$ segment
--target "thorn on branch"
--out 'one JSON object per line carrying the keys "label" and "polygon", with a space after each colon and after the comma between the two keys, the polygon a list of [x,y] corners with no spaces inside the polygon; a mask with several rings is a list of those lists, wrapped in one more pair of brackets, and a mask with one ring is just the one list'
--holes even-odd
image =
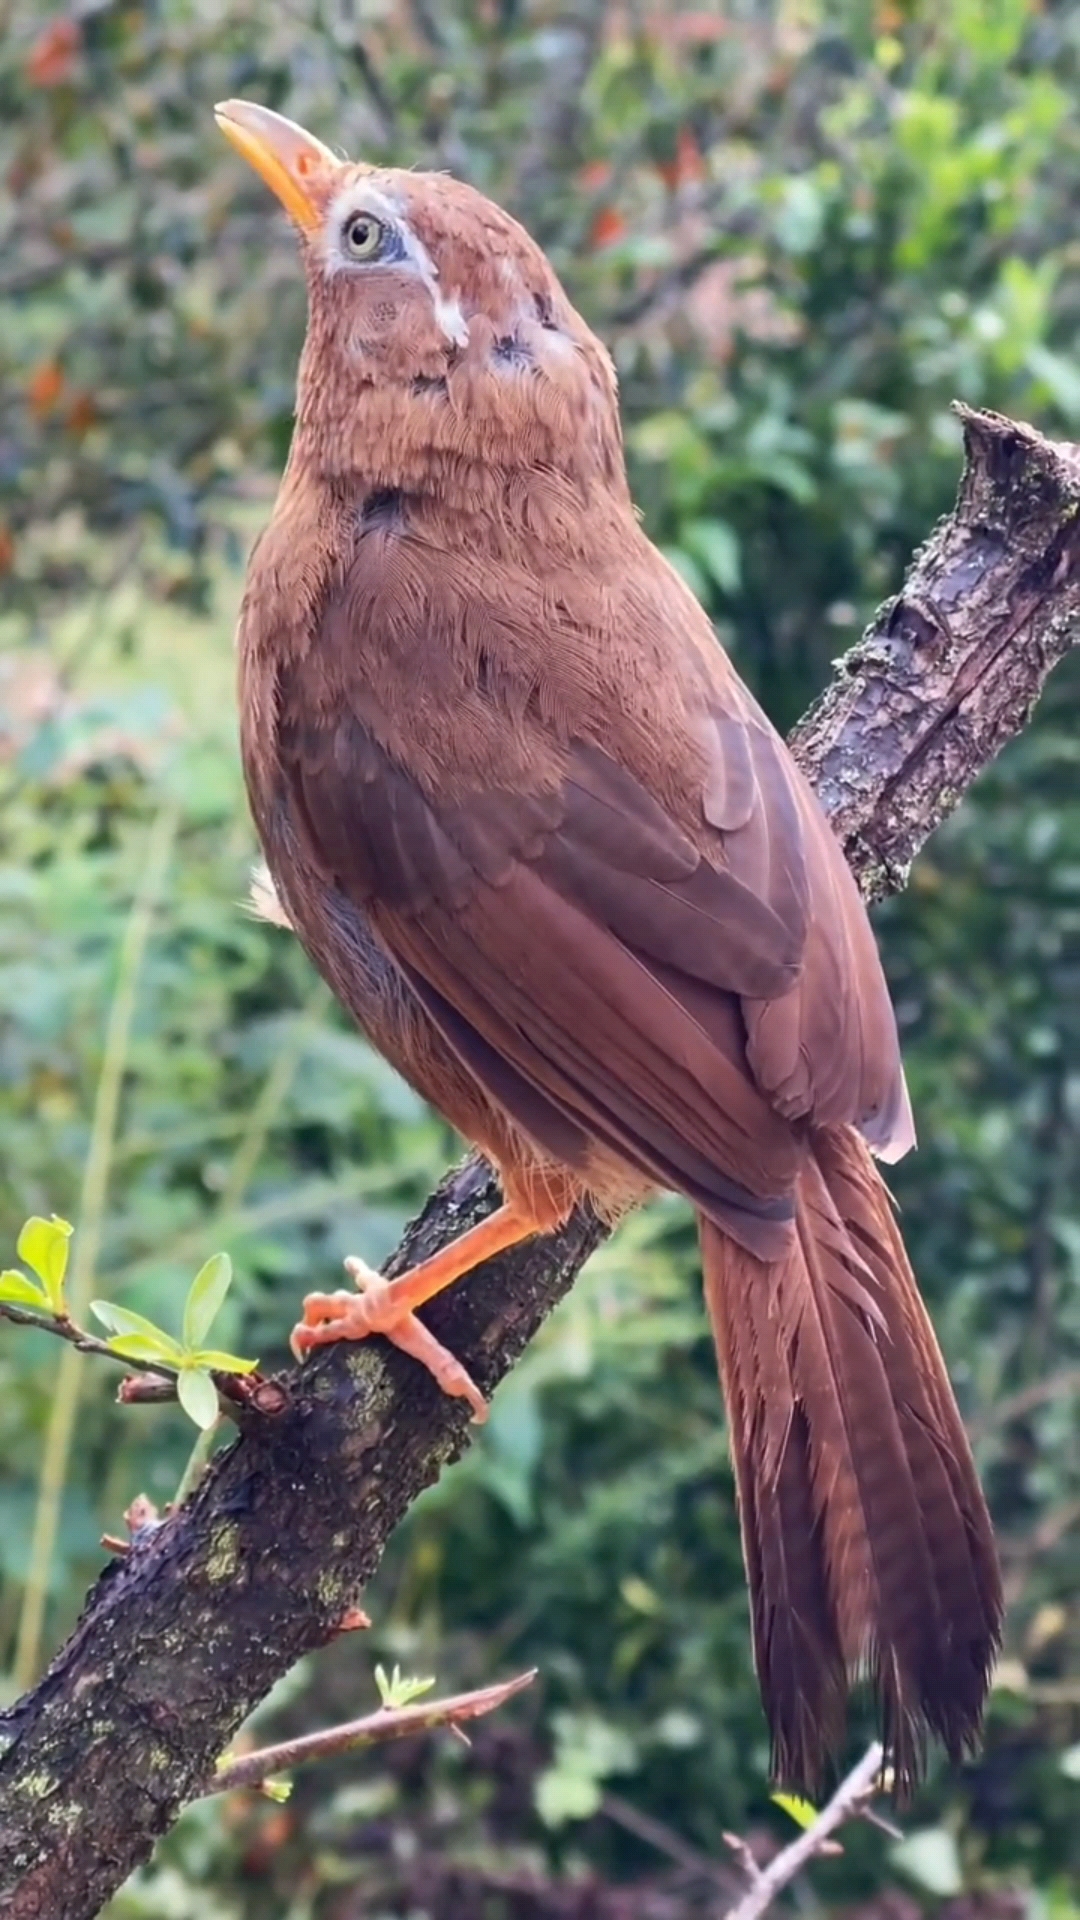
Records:
{"label": "thorn on branch", "polygon": [[336,1635],[342,1635],[357,1631],[370,1629],[372,1625],[371,1619],[364,1610],[356,1606],[347,1607],[336,1627]]}
{"label": "thorn on branch", "polygon": [[152,1531],[162,1524],[162,1518],[156,1505],[147,1495],[140,1493],[130,1503],[123,1516],[127,1532],[127,1538],[106,1533],[101,1536],[101,1546],[117,1555],[126,1555],[139,1540],[140,1536]]}

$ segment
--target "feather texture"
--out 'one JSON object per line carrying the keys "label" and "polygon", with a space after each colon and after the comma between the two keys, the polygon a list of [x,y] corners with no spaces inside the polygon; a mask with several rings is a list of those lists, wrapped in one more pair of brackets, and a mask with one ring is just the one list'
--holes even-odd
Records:
{"label": "feather texture", "polygon": [[[231,102],[222,118],[302,223],[310,305],[292,450],[272,522],[251,560],[239,634],[243,760],[252,808],[282,912],[333,989],[388,1059],[497,1165],[512,1212],[542,1228],[584,1197],[611,1217],[657,1184],[684,1193],[700,1215],[706,1289],[728,1403],[762,1689],[781,1775],[812,1784],[841,1737],[848,1681],[865,1673],[876,1683],[890,1757],[910,1785],[930,1733],[958,1753],[975,1733],[999,1629],[1001,1596],[988,1521],[943,1364],[868,1146],[896,1156],[914,1137],[892,1011],[864,905],[811,789],[722,652],[695,598],[645,536],[629,499],[611,360],[568,301],[543,253],[506,213],[450,178],[349,166],[266,110]],[[345,257],[343,235],[359,210],[386,242],[362,267]]]}
{"label": "feather texture", "polygon": [[938,1347],[896,1229],[890,1199],[864,1146],[851,1128],[817,1130],[798,1184],[797,1234],[785,1259],[763,1266],[705,1219],[701,1224],[704,1282],[726,1397],[751,1598],[756,1663],[773,1736],[775,1773],[783,1780],[818,1786],[829,1754],[840,1744],[847,1684],[869,1678],[879,1701],[884,1737],[902,1795],[908,1793],[920,1774],[927,1737],[934,1734],[957,1759],[975,1739],[999,1635],[1002,1600],[992,1538],[970,1453]]}

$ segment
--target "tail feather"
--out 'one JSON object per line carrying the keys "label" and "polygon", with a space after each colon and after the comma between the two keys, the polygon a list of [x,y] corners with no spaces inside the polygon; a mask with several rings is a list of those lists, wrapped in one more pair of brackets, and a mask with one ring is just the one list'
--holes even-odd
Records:
{"label": "tail feather", "polygon": [[813,1789],[842,1738],[846,1692],[851,1681],[868,1675],[879,1699],[884,1743],[901,1792],[910,1789],[921,1772],[927,1735],[936,1735],[957,1758],[976,1736],[1000,1631],[1002,1598],[990,1524],[944,1364],[898,1232],[889,1196],[860,1137],[847,1127],[816,1131],[799,1186],[796,1231],[788,1255],[765,1265],[704,1218],[701,1223],[705,1288],[725,1388],[753,1613],[755,1654],[779,1777]]}
{"label": "tail feather", "polygon": [[[774,1733],[774,1765],[780,1778],[792,1778],[799,1773],[800,1756],[820,1740],[831,1749],[843,1736],[846,1691],[844,1664],[824,1573],[820,1518],[815,1509],[804,1411],[794,1403],[785,1380],[780,1346],[769,1330],[752,1324],[736,1337],[728,1315],[712,1315],[725,1386],[748,1582],[752,1595],[768,1595],[769,1606],[755,1609],[755,1651],[767,1719]],[[758,1290],[754,1313],[768,1311],[763,1288]]]}
{"label": "tail feather", "polygon": [[[880,1270],[879,1290],[896,1362],[890,1369],[899,1410],[913,1445],[924,1448],[927,1490],[935,1467],[949,1485],[937,1505],[927,1498],[924,1519],[940,1544],[934,1561],[950,1592],[957,1591],[947,1572],[954,1567],[954,1581],[968,1575],[972,1614],[982,1617],[984,1634],[997,1648],[1002,1612],[1000,1573],[989,1518],[974,1469],[969,1444],[933,1330],[909,1264],[890,1198],[861,1139],[838,1131],[825,1134],[818,1145],[818,1159],[843,1221],[868,1262],[876,1261]],[[920,1413],[920,1393],[926,1396],[931,1416]],[[889,1286],[889,1275],[901,1274],[903,1285]],[[963,1523],[961,1534],[954,1524],[958,1513]]]}

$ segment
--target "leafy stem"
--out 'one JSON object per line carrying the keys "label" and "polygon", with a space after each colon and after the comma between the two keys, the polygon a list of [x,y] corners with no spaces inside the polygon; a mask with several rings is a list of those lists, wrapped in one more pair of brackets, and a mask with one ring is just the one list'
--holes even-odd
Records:
{"label": "leafy stem", "polygon": [[91,1309],[109,1337],[99,1338],[74,1321],[64,1290],[72,1225],[56,1216],[48,1220],[35,1216],[26,1222],[18,1238],[17,1252],[32,1273],[13,1268],[0,1273],[0,1317],[57,1335],[80,1353],[94,1353],[115,1359],[172,1387],[184,1411],[203,1432],[210,1432],[219,1418],[219,1392],[250,1402],[251,1392],[239,1393],[236,1379],[257,1375],[256,1362],[204,1344],[232,1282],[232,1264],[227,1253],[217,1253],[204,1263],[192,1282],[185,1302],[180,1339],[173,1336],[142,1315],[104,1300],[91,1301]]}
{"label": "leafy stem", "polygon": [[[461,1722],[490,1712],[532,1683],[537,1670],[531,1669],[510,1680],[423,1704],[388,1704],[381,1686],[384,1702],[377,1711],[359,1719],[238,1757],[224,1755],[212,1779],[202,1788],[205,1796],[243,1787],[260,1787],[296,1766],[336,1756],[378,1743],[446,1726],[456,1730]],[[403,1690],[415,1700],[416,1693],[433,1685],[434,1681],[410,1682],[396,1675]],[[286,1798],[287,1786],[271,1796]]]}

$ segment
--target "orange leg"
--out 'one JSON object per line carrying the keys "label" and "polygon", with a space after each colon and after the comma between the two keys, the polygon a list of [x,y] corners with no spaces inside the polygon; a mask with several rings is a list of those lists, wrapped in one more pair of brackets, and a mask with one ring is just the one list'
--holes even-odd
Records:
{"label": "orange leg", "polygon": [[469,1400],[476,1423],[487,1418],[487,1403],[465,1369],[415,1316],[415,1310],[484,1261],[534,1235],[537,1224],[505,1204],[486,1219],[395,1280],[388,1281],[361,1261],[350,1257],[344,1264],[361,1292],[311,1293],[304,1298],[302,1320],[294,1329],[289,1343],[298,1361],[314,1347],[344,1339],[359,1340],[380,1332],[429,1370],[446,1393]]}

